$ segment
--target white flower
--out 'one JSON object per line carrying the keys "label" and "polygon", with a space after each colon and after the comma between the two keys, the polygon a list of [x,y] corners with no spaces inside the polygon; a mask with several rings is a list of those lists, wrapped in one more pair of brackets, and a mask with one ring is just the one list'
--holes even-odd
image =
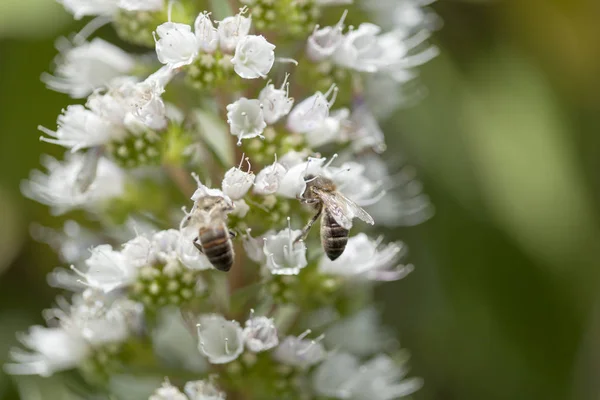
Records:
{"label": "white flower", "polygon": [[274,85],[269,83],[259,94],[259,99],[263,107],[264,118],[267,124],[273,124],[289,113],[294,103],[294,99],[289,97],[289,84],[287,80],[289,76],[288,74],[283,83],[279,89],[276,89]]}
{"label": "white flower", "polygon": [[197,17],[194,24],[197,43],[199,50],[208,53],[212,53],[217,49],[219,42],[219,35],[210,18],[210,14],[206,12],[202,12]]}
{"label": "white flower", "polygon": [[329,355],[317,368],[313,375],[312,384],[317,394],[321,396],[330,397],[341,399],[350,399],[352,395],[351,389],[352,383],[352,378],[357,372],[360,366],[359,362],[357,358],[349,354],[341,352],[336,352]]}
{"label": "white flower", "polygon": [[[366,149],[372,149],[379,153],[385,151],[386,147],[384,135],[377,121],[363,100],[354,107],[351,117],[352,124],[352,129],[349,130],[349,135],[352,142],[352,149],[357,153],[359,153]],[[388,101],[393,101],[393,95],[392,98]],[[392,87],[396,86],[392,83],[391,82]]]}
{"label": "white flower", "polygon": [[[390,342],[391,338],[387,331],[382,328],[378,311],[375,308],[371,307],[362,310],[349,317],[338,321],[328,328],[326,331],[324,340],[328,347],[342,350],[361,357],[371,355],[383,349]],[[364,339],[369,337],[369,341]]]}
{"label": "white flower", "polygon": [[[196,181],[198,187],[190,199],[196,203],[203,198],[208,197],[214,197],[221,198],[227,205],[233,206],[232,200],[220,190],[218,189],[209,188],[201,183],[198,176],[194,174],[191,174]],[[193,206],[196,207],[196,204]]]}
{"label": "white flower", "polygon": [[126,133],[122,128],[111,123],[110,121],[87,109],[82,105],[69,105],[58,118],[58,127],[56,131],[52,131],[43,127],[38,127],[42,131],[53,138],[42,137],[41,139],[47,142],[60,145],[70,149],[74,152],[86,148],[102,145],[107,143],[114,139],[122,138]]}
{"label": "white flower", "polygon": [[[308,161],[293,166],[287,170],[283,178],[280,182],[277,194],[289,198],[295,199],[301,196],[306,189],[306,183],[305,178],[310,175],[317,176],[322,174],[323,169],[323,165],[326,160],[325,158],[309,158]],[[284,161],[282,157],[282,162]]]}
{"label": "white flower", "polygon": [[294,107],[288,116],[287,122],[287,126],[290,131],[297,133],[305,133],[317,129],[329,115],[329,110],[335,101],[338,90],[337,86],[332,85],[328,91],[324,94],[317,92],[312,96],[305,99]]}
{"label": "white flower", "polygon": [[198,327],[198,335],[199,341],[198,348],[208,359],[212,364],[221,364],[228,363],[236,359],[242,353],[244,348],[243,337],[243,331],[238,322],[226,320],[223,316],[216,314],[208,314],[200,317]]}
{"label": "white flower", "polygon": [[190,400],[225,400],[226,398],[225,393],[220,391],[213,383],[209,381],[200,380],[198,381],[191,381],[186,383],[184,387],[184,391]]}
{"label": "white flower", "polygon": [[191,372],[201,373],[206,371],[208,367],[207,361],[197,350],[197,346],[196,339],[191,335],[178,307],[165,307],[160,310],[158,317],[158,323],[152,331],[152,342],[153,348],[160,360],[170,367],[179,367]]}
{"label": "white flower", "polygon": [[102,291],[106,293],[119,288],[132,284],[136,279],[138,270],[133,264],[129,263],[127,258],[120,252],[114,251],[110,245],[100,245],[91,250],[92,254],[85,262],[87,266],[87,271],[74,270],[85,279],[88,286]]}
{"label": "white flower", "polygon": [[60,54],[55,60],[56,67],[55,76],[48,74],[43,74],[41,78],[48,88],[60,92],[69,94],[72,98],[83,98],[92,93],[95,89],[107,86],[113,79],[130,73],[135,65],[135,59],[130,55],[118,47],[99,38],[95,38],[89,42],[85,42],[75,46],[65,39],[59,43]]}
{"label": "white flower", "polygon": [[[157,27],[154,37],[156,44],[156,51],[159,62],[167,65],[172,68],[178,68],[192,63],[198,52],[198,45],[196,36],[191,30],[191,26],[180,23],[166,22]],[[158,36],[158,41],[155,37]]]}
{"label": "white flower", "polygon": [[333,59],[335,63],[341,66],[363,72],[368,72],[372,73],[377,72],[379,68],[384,62],[384,50],[378,40],[377,35],[382,31],[379,26],[369,23],[362,23],[356,30],[352,30],[346,34],[342,42],[333,55]]}
{"label": "white flower", "polygon": [[252,186],[256,177],[250,170],[250,163],[248,168],[248,172],[244,172],[241,168],[242,164],[240,162],[240,166],[229,169],[225,174],[222,183],[222,187],[223,193],[231,198],[231,199],[236,200],[243,198]]}
{"label": "white flower", "polygon": [[224,19],[218,23],[218,27],[219,41],[221,49],[226,52],[230,52],[234,50],[241,39],[248,35],[251,25],[251,18],[242,16],[246,11],[243,9],[239,14]]}
{"label": "white flower", "polygon": [[331,178],[335,182],[338,191],[343,192],[344,195],[360,206],[369,206],[375,204],[386,194],[382,188],[382,184],[381,180],[375,180],[364,175],[365,167],[359,163],[353,162],[347,162],[338,167],[331,167],[328,172]]}
{"label": "white flower", "polygon": [[281,182],[286,173],[286,168],[276,161],[274,163],[262,169],[256,177],[253,192],[262,195],[267,195],[276,193],[278,190]]}
{"label": "white flower", "polygon": [[330,116],[323,120],[320,126],[315,129],[310,131],[305,134],[306,141],[313,148],[322,146],[329,143],[344,140],[342,125],[348,118],[350,114],[349,110],[345,108],[332,112]]}
{"label": "white flower", "polygon": [[264,253],[266,257],[266,265],[270,272],[275,275],[297,275],[301,269],[305,267],[308,263],[306,257],[306,246],[303,241],[295,241],[295,239],[301,235],[302,230],[292,230],[288,227],[287,229],[283,230],[276,234],[265,237],[264,242]]}
{"label": "white flower", "polygon": [[250,236],[250,229],[248,229],[246,233],[242,238],[243,242],[242,242],[246,256],[253,261],[260,264],[266,262],[266,258],[263,251],[264,243],[264,237],[271,235],[272,231],[267,232],[263,236],[255,237]]}
{"label": "white flower", "polygon": [[86,191],[78,184],[78,179],[85,164],[85,155],[68,153],[64,161],[59,161],[49,156],[42,157],[42,163],[47,170],[47,174],[37,170],[32,171],[28,181],[23,181],[21,185],[21,191],[27,197],[51,207],[54,214],[61,214],[72,209],[81,208],[94,211],[105,204],[110,200],[122,196],[124,192],[125,178],[122,170],[110,161],[104,158],[99,158],[96,170],[95,178]]}
{"label": "white flower", "polygon": [[86,16],[111,15],[118,11],[119,7],[119,0],[56,0],[60,3],[71,13],[72,13],[75,19],[80,19]]}
{"label": "white flower", "polygon": [[391,243],[384,246],[380,247],[378,242],[370,240],[367,235],[362,232],[357,235],[349,238],[345,251],[339,258],[333,261],[324,256],[319,263],[319,269],[322,273],[350,277],[364,278],[379,281],[388,281],[397,280],[402,278],[412,271],[412,265],[398,265],[399,260],[404,254],[407,251],[402,243]]}
{"label": "white flower", "polygon": [[129,11],[158,11],[163,10],[164,6],[164,0],[119,0],[119,8]]}
{"label": "white flower", "polygon": [[128,109],[132,115],[149,128],[155,130],[161,130],[167,127],[166,110],[165,105],[161,96],[164,91],[165,86],[174,75],[174,70],[166,66],[160,69],[142,82],[132,85],[127,85],[122,89],[125,93]]}
{"label": "white flower", "polygon": [[65,304],[59,301],[59,308],[45,310],[44,315],[47,320],[57,319],[65,330],[79,334],[93,347],[100,347],[112,343],[119,343],[124,341],[130,336],[131,332],[139,332],[142,326],[143,306],[125,298],[114,299],[100,292],[87,288],[83,293],[74,295],[72,305]]}
{"label": "white flower", "polygon": [[312,332],[308,330],[298,337],[292,336],[286,337],[280,345],[276,349],[274,353],[274,358],[281,363],[295,367],[303,368],[307,368],[320,362],[325,358],[326,354],[325,350],[320,342],[324,336],[322,336],[314,340],[305,339],[307,335]]}
{"label": "white flower", "polygon": [[90,348],[87,342],[79,335],[73,332],[68,332],[60,327],[54,328],[48,328],[40,326],[32,326],[27,334],[18,336],[20,342],[32,351],[29,353],[16,348],[11,351],[11,358],[16,362],[5,365],[5,369],[9,374],[22,375],[30,375],[34,374],[46,377],[51,375],[56,372],[74,368],[80,364],[90,353]]}
{"label": "white flower", "polygon": [[212,265],[206,256],[202,253],[194,246],[193,242],[196,237],[198,237],[199,231],[197,227],[193,226],[189,226],[180,230],[179,241],[178,240],[177,253],[178,259],[187,267],[194,270],[207,270],[212,268]]}
{"label": "white flower", "polygon": [[347,11],[344,12],[338,23],[332,27],[328,26],[321,29],[316,28],[307,40],[307,47],[306,49],[307,55],[311,60],[316,62],[324,60],[331,57],[341,43],[343,38],[344,21],[347,15]]}
{"label": "white flower", "polygon": [[239,40],[236,46],[235,54],[231,61],[234,66],[235,72],[241,77],[245,79],[255,79],[260,77],[265,78],[273,66],[275,58],[274,52],[275,46],[267,41],[263,36],[249,35]]}
{"label": "white flower", "polygon": [[244,199],[234,200],[234,209],[231,214],[236,216],[240,218],[245,218],[245,217],[250,210],[250,206],[248,205]]}
{"label": "white flower", "polygon": [[189,400],[187,396],[182,393],[178,388],[172,385],[167,381],[165,381],[160,388],[159,388],[150,396],[148,400]]}
{"label": "white flower", "polygon": [[279,342],[277,334],[277,330],[274,324],[273,318],[261,317],[252,318],[246,321],[245,327],[243,331],[244,339],[247,348],[253,352],[259,352],[268,350],[278,345]]}
{"label": "white flower", "polygon": [[231,134],[238,137],[238,145],[241,145],[242,139],[257,137],[260,137],[267,125],[265,121],[261,104],[259,100],[253,99],[253,101],[243,97],[235,102],[227,106],[227,120],[230,126],[230,130]]}
{"label": "white flower", "polygon": [[422,388],[422,380],[417,378],[403,379],[407,373],[406,367],[397,365],[388,355],[379,355],[361,366],[356,357],[346,353],[334,353],[318,366],[313,376],[313,387],[319,395],[340,399],[357,400],[393,400],[409,395]]}

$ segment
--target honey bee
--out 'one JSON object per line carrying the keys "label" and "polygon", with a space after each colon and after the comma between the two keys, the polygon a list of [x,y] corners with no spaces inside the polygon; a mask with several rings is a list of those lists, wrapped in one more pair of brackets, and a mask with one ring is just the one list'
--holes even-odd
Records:
{"label": "honey bee", "polygon": [[194,246],[202,253],[206,256],[209,261],[216,269],[226,272],[230,270],[234,260],[234,251],[231,239],[236,236],[234,232],[228,229],[226,222],[227,218],[227,214],[233,210],[232,206],[226,202],[224,198],[215,196],[205,196],[198,199],[187,220],[193,220],[195,224],[199,226],[198,236],[193,241]]}
{"label": "honey bee", "polygon": [[321,176],[308,175],[304,178],[307,186],[300,200],[304,203],[313,205],[316,208],[317,212],[304,228],[296,241],[305,239],[312,226],[320,216],[321,218],[320,235],[323,248],[327,256],[330,260],[334,260],[341,256],[345,249],[349,235],[349,231],[352,226],[352,219],[356,217],[372,225],[374,222],[373,218],[364,210],[359,206],[336,190],[336,186],[332,180]]}

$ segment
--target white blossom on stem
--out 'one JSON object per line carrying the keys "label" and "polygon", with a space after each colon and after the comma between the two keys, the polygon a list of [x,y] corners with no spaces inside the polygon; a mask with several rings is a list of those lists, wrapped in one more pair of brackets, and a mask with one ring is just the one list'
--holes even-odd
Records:
{"label": "white blossom on stem", "polygon": [[165,4],[165,0],[119,0],[119,8],[129,11],[159,11],[163,9]]}
{"label": "white blossom on stem", "polygon": [[244,16],[245,12],[244,8],[237,15],[228,17],[219,22],[218,25],[219,43],[222,50],[226,52],[231,52],[235,50],[238,43],[242,38],[248,35],[251,25],[251,18]]}
{"label": "white blossom on stem", "polygon": [[289,97],[289,86],[288,79],[289,75],[287,75],[283,83],[279,89],[276,89],[274,85],[270,83],[260,92],[259,99],[263,107],[264,118],[267,124],[273,124],[280,120],[284,116],[288,115],[294,103],[294,99]]}
{"label": "white blossom on stem", "polygon": [[89,95],[96,89],[108,86],[113,79],[126,75],[131,72],[135,65],[135,58],[118,47],[99,38],[95,38],[90,41],[75,45],[66,39],[61,40],[57,46],[60,52],[55,61],[55,75],[43,74],[41,78],[48,88],[60,92],[69,94],[72,98],[83,98]]}
{"label": "white blossom on stem", "polygon": [[255,179],[255,175],[250,170],[251,167],[248,161],[248,172],[244,172],[241,168],[244,160],[243,157],[240,166],[229,169],[225,174],[222,183],[222,189],[224,194],[234,200],[238,200],[244,197],[249,190],[253,186]]}
{"label": "white blossom on stem", "polygon": [[286,173],[286,168],[281,164],[276,161],[274,163],[263,168],[257,175],[255,180],[253,192],[262,195],[267,195],[276,193],[282,180]]}
{"label": "white blossom on stem", "polygon": [[326,352],[321,342],[323,335],[313,340],[305,338],[312,332],[309,329],[299,336],[287,336],[275,350],[274,357],[277,361],[290,366],[302,368],[306,368],[319,363],[326,357]]}
{"label": "white blossom on stem", "polygon": [[122,0],[56,0],[65,7],[65,9],[71,13],[77,20],[87,16],[98,16],[102,15],[106,16],[110,16],[117,12],[119,8],[119,2]]}
{"label": "white blossom on stem", "polygon": [[243,332],[245,344],[248,349],[253,352],[259,352],[268,350],[276,347],[279,343],[277,330],[273,318],[262,317],[254,317],[247,320]]}
{"label": "white blossom on stem", "polygon": [[276,234],[265,237],[264,242],[264,253],[266,257],[266,266],[273,275],[297,275],[302,268],[306,267],[308,263],[306,257],[306,246],[303,241],[295,241],[301,234],[301,230],[293,230],[289,227],[290,221],[288,217],[288,228]]}
{"label": "white blossom on stem", "polygon": [[231,134],[238,137],[238,145],[241,145],[242,139],[260,137],[267,125],[264,119],[262,106],[259,100],[254,99],[252,100],[242,97],[235,102],[227,106],[227,120],[230,126],[230,130]]}
{"label": "white blossom on stem", "polygon": [[413,265],[400,265],[399,261],[406,251],[405,246],[401,243],[390,243],[384,246],[380,246],[379,242],[370,240],[367,235],[361,232],[357,235],[349,238],[345,251],[339,258],[333,261],[324,256],[319,263],[319,269],[322,273],[343,276],[350,278],[367,279],[378,281],[390,281],[397,280],[402,278],[412,271]]}
{"label": "white blossom on stem", "polygon": [[225,400],[226,396],[224,392],[220,391],[211,381],[201,380],[197,381],[191,381],[186,383],[184,387],[184,393],[188,396],[189,400]]}
{"label": "white blossom on stem", "polygon": [[263,36],[247,35],[239,40],[236,45],[235,54],[231,61],[234,67],[235,72],[242,78],[247,79],[265,78],[271,69],[275,60],[275,56],[274,52],[275,46],[267,41]]}
{"label": "white blossom on stem", "polygon": [[307,41],[307,47],[306,49],[307,55],[312,61],[317,62],[325,60],[332,56],[342,41],[343,37],[344,23],[347,14],[346,10],[335,26],[328,26],[320,29],[317,25]]}
{"label": "white blossom on stem", "polygon": [[159,62],[167,65],[171,68],[178,68],[192,63],[198,52],[198,43],[195,35],[191,30],[190,25],[179,23],[167,22],[157,26],[154,36],[156,47],[156,51]]}
{"label": "white blossom on stem", "polygon": [[21,191],[27,197],[51,207],[54,214],[60,214],[73,209],[81,208],[93,211],[99,209],[110,200],[122,196],[125,186],[125,179],[123,171],[112,162],[104,158],[100,158],[97,165],[94,180],[86,190],[82,190],[77,181],[85,164],[85,156],[78,154],[68,154],[63,162],[47,155],[42,158],[42,163],[47,170],[46,173],[36,170],[31,172],[29,180],[21,182]]}
{"label": "white blossom on stem", "polygon": [[329,111],[336,99],[338,90],[337,86],[332,85],[326,93],[317,92],[296,105],[292,110],[288,116],[287,122],[287,126],[290,131],[297,133],[306,133],[316,129],[323,123],[329,115]]}
{"label": "white blossom on stem", "polygon": [[217,364],[221,364],[228,363],[236,359],[244,351],[244,346],[243,331],[238,322],[226,320],[223,316],[216,314],[203,315],[199,319],[199,324],[197,325],[199,342],[198,347],[199,351],[207,357],[210,363]]}
{"label": "white blossom on stem", "polygon": [[215,28],[208,12],[201,12],[195,20],[194,27],[198,48],[201,51],[207,53],[211,53],[215,51],[219,44],[219,35],[217,29]]}

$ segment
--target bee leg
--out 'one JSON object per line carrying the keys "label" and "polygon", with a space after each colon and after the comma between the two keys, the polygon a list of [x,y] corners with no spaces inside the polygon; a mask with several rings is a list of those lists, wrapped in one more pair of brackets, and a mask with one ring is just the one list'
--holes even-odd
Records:
{"label": "bee leg", "polygon": [[196,237],[193,241],[194,246],[200,251],[200,253],[204,254],[204,250],[201,243],[200,242],[198,237]]}
{"label": "bee leg", "polygon": [[232,239],[237,237],[237,233],[234,231],[230,229],[228,232],[229,232],[230,239],[231,237]]}
{"label": "bee leg", "polygon": [[294,243],[295,243],[301,240],[305,240],[309,232],[313,225],[318,219],[321,216],[323,208],[321,205],[318,210],[316,214],[311,219],[303,229],[301,233],[294,241]]}

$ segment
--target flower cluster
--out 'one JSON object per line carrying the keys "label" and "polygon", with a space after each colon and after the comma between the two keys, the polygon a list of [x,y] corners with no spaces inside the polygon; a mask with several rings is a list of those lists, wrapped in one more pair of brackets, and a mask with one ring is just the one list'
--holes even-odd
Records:
{"label": "flower cluster", "polygon": [[[418,224],[431,216],[432,207],[409,165],[391,173],[381,155],[387,145],[376,117],[382,114],[369,95],[382,79],[395,92],[416,75],[415,68],[434,57],[438,50],[426,42],[437,21],[424,0],[355,4],[348,0],[254,0],[214,2],[215,10],[206,10],[204,2],[185,0],[58,0],[75,18],[94,17],[79,33],[59,41],[54,73],[41,76],[47,87],[84,101],[63,108],[54,130],[40,126],[43,141],[66,148],[63,160],[43,156],[44,172],[35,170],[22,185],[23,194],[70,218],[89,217],[89,222],[66,220],[64,230],[36,227],[35,237],[52,245],[69,268],[55,269],[48,282],[71,293],[58,298],[56,307],[44,312],[48,327],[35,326],[19,337],[25,349],[14,349],[6,369],[10,374],[50,376],[66,370],[79,374],[89,397],[112,391],[112,376],[129,376],[132,381],[157,378],[165,381],[143,395],[146,399],[219,400],[244,396],[261,399],[309,399],[391,400],[409,395],[421,387],[420,379],[408,378],[404,354],[380,323],[378,311],[369,301],[375,283],[400,280],[414,269],[403,261],[407,246],[378,237],[373,227]],[[95,36],[96,29],[110,23],[125,42],[148,47],[151,55],[132,54]],[[393,20],[375,25],[349,9],[364,6],[377,18],[393,13]]]}

